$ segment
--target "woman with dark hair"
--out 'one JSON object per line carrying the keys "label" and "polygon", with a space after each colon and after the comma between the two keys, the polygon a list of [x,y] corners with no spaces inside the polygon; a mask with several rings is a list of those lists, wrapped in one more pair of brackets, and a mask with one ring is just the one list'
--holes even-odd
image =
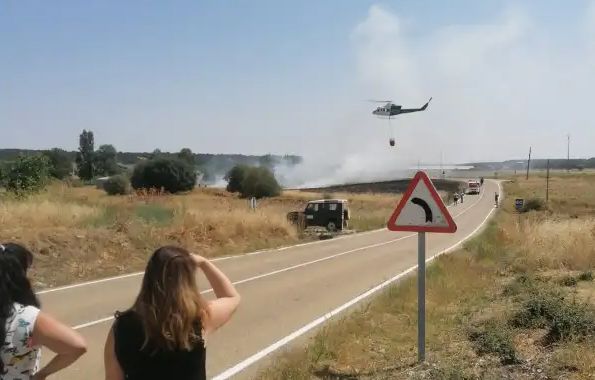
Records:
{"label": "woman with dark hair", "polygon": [[[72,329],[39,310],[40,304],[33,290],[26,274],[33,261],[33,254],[23,246],[12,243],[0,244],[0,380],[43,380],[48,376],[68,366],[78,359],[86,350],[86,345],[82,337]],[[43,369],[38,370],[40,358],[40,350],[43,345],[57,354]]]}
{"label": "woman with dark hair", "polygon": [[[206,355],[205,341],[208,335],[223,325],[229,320],[239,304],[240,297],[229,279],[207,259],[179,247],[165,246],[156,250],[148,262],[138,297],[130,309],[120,314],[116,313],[116,320],[108,335],[105,347],[104,356],[107,380],[151,380],[156,379],[197,380],[206,379],[205,359]],[[196,280],[197,269],[202,270],[211,285],[216,297],[214,301],[206,301],[201,297]]]}

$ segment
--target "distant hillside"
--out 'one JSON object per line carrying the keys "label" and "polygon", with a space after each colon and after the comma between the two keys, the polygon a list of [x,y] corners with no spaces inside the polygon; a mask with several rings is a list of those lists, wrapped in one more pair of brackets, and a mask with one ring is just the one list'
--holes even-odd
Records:
{"label": "distant hillside", "polygon": [[[202,180],[207,183],[216,181],[220,179],[234,166],[238,164],[257,166],[265,166],[270,168],[274,168],[280,165],[293,166],[302,162],[302,157],[293,155],[264,155],[260,156],[254,155],[228,154],[217,154],[195,153],[194,158],[197,169],[203,173]],[[117,162],[124,166],[131,167],[141,161],[153,157],[154,153],[142,152],[119,152],[117,158]],[[20,155],[31,155],[40,154],[43,150],[7,149],[0,149],[0,161],[9,161],[13,160]],[[168,157],[176,156],[177,152],[158,152],[159,156]],[[76,159],[76,151],[67,152],[73,161]]]}

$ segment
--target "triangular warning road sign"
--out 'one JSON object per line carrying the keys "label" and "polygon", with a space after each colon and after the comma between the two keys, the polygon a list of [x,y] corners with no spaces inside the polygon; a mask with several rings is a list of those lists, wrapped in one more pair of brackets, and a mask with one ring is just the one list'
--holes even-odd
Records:
{"label": "triangular warning road sign", "polygon": [[396,208],[388,222],[388,230],[395,231],[432,232],[453,233],[457,230],[457,226],[448,211],[430,179],[424,171],[418,171],[410,183],[403,197]]}

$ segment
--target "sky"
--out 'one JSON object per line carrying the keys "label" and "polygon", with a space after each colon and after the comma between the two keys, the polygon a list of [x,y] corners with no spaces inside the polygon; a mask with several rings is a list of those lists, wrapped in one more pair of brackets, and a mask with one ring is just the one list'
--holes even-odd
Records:
{"label": "sky", "polygon": [[[566,157],[566,135],[571,134],[571,157],[594,157],[595,128],[592,115],[591,89],[595,88],[595,1],[455,1],[441,2],[417,1],[109,1],[51,1],[1,0],[0,5],[0,148],[52,148],[77,149],[79,133],[85,128],[94,131],[96,144],[113,144],[120,151],[177,151],[186,146],[196,152],[260,154],[300,154],[307,158],[304,173],[322,165],[338,176],[385,175],[388,171],[417,163],[488,161],[526,157],[530,145],[535,157]],[[375,106],[367,99],[389,99],[406,107],[421,106],[430,96],[434,98],[426,112],[404,115],[389,123],[370,114]],[[396,148],[389,147],[388,140],[394,132]]]}

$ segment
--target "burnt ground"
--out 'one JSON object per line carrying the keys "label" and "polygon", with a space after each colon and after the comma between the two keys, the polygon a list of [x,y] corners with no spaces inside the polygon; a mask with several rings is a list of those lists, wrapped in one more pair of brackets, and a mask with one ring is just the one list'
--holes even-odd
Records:
{"label": "burnt ground", "polygon": [[[299,189],[302,191],[315,192],[331,192],[364,193],[404,193],[411,179],[401,179],[399,180],[386,181],[367,183],[361,183],[327,186],[329,187]],[[437,189],[437,190],[446,192],[450,194],[458,190],[465,185],[463,181],[443,179],[433,179],[432,181]]]}

